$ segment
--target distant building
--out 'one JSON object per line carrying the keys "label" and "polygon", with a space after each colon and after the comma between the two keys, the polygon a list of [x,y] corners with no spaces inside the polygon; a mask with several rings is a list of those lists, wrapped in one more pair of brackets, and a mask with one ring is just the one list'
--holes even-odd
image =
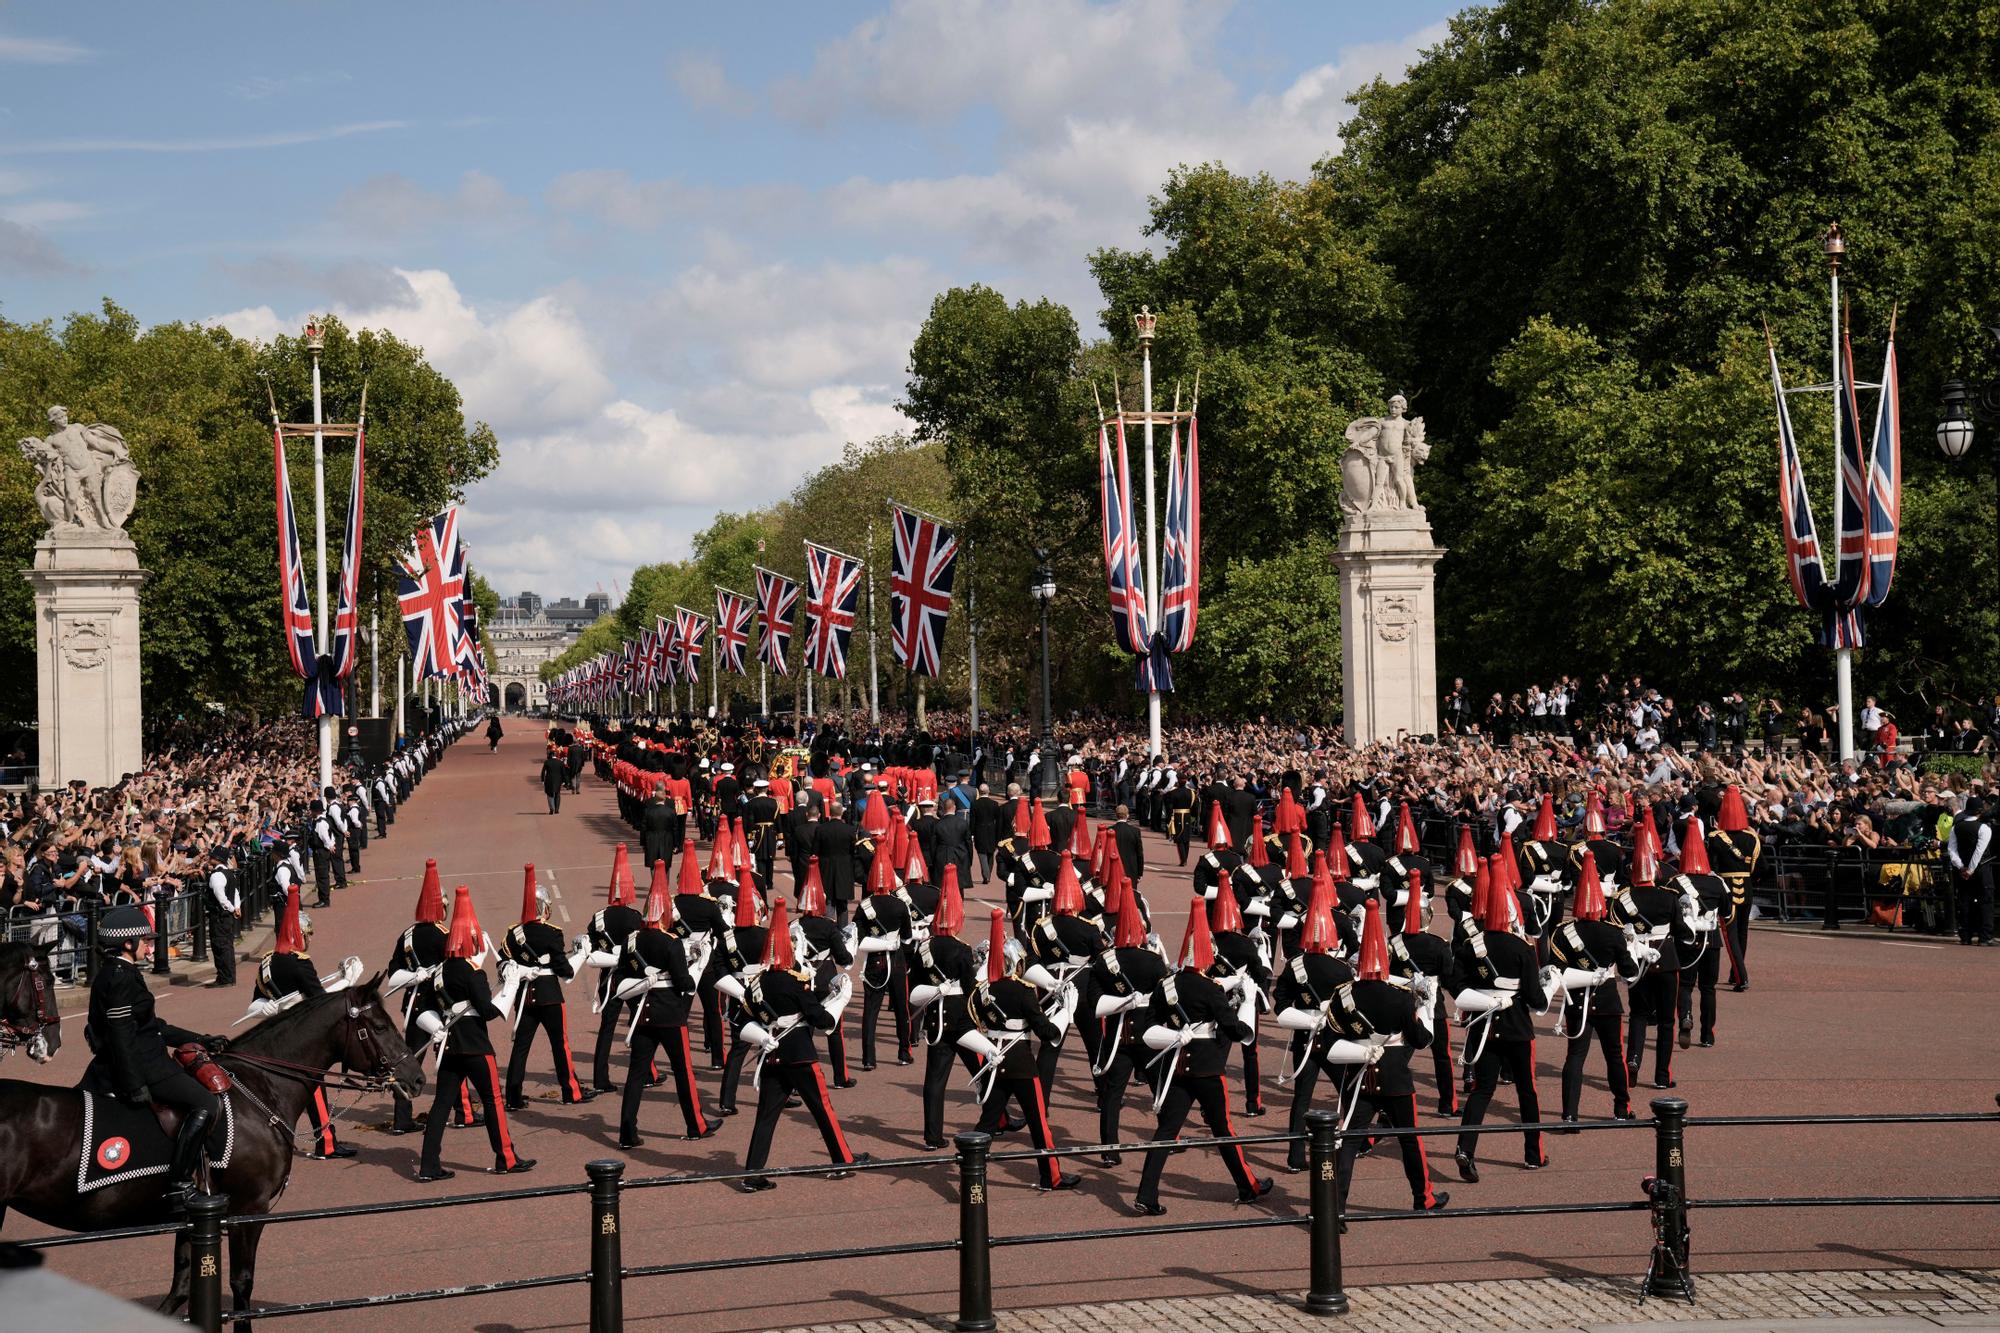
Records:
{"label": "distant building", "polygon": [[539,673],[543,664],[559,656],[575,643],[581,632],[611,610],[610,598],[598,592],[587,596],[582,603],[567,596],[549,602],[530,590],[501,600],[498,622],[482,627],[495,659],[490,679],[492,702],[510,713],[546,707],[548,693]]}

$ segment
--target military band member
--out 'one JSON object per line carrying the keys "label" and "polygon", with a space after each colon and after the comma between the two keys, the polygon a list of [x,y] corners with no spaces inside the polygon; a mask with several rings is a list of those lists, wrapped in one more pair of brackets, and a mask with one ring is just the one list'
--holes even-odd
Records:
{"label": "military band member", "polygon": [[[983,1105],[977,1128],[988,1133],[1001,1133],[1010,1099],[1021,1109],[1035,1148],[1046,1150],[1055,1147],[1047,1112],[1046,1089],[1028,1038],[1033,1035],[1045,1043],[1060,1044],[1062,1032],[1044,1010],[1044,994],[1021,975],[1026,967],[1026,951],[1006,930],[1001,910],[993,909],[986,977],[966,997],[963,1007],[947,1006],[948,1029],[955,1044],[982,1057],[985,1062],[975,1080]],[[1039,1187],[1045,1191],[1073,1190],[1079,1181],[1063,1174],[1055,1157],[1038,1158]],[[956,1031],[951,1030],[955,1010],[960,1018]]]}
{"label": "military band member", "polygon": [[1653,1087],[1673,1088],[1672,1060],[1679,992],[1681,896],[1655,884],[1657,856],[1643,826],[1637,831],[1626,884],[1609,902],[1609,920],[1628,929],[1659,955],[1642,977],[1628,988],[1631,1012],[1626,1049],[1627,1079],[1636,1085],[1649,1029],[1656,1034],[1656,1057]]}
{"label": "military band member", "polygon": [[[1473,1086],[1465,1101],[1460,1124],[1469,1127],[1481,1124],[1504,1068],[1514,1086],[1522,1124],[1538,1123],[1541,1112],[1535,1083],[1533,1016],[1548,1008],[1534,946],[1524,938],[1520,910],[1498,867],[1490,867],[1489,899],[1483,926],[1454,948],[1455,999],[1461,1013],[1474,1013],[1473,1026],[1485,1031],[1468,1030],[1464,1041],[1473,1057]],[[1454,1158],[1461,1178],[1472,1184],[1480,1179],[1475,1160],[1479,1135],[1461,1134]],[[1538,1129],[1524,1132],[1525,1164],[1533,1171],[1549,1164]]]}
{"label": "military band member", "polygon": [[425,1132],[417,1181],[425,1184],[450,1178],[456,1173],[442,1167],[440,1157],[448,1107],[460,1098],[463,1085],[471,1083],[484,1107],[485,1127],[495,1158],[491,1173],[507,1174],[531,1171],[536,1161],[518,1156],[513,1146],[500,1093],[498,1072],[486,1024],[500,1016],[485,974],[480,969],[484,942],[467,887],[460,885],[456,890],[444,961],[435,977],[420,984],[432,993],[431,1012],[443,1047],[437,1063],[437,1091]]}
{"label": "military band member", "polygon": [[[427,984],[443,964],[448,937],[443,927],[444,913],[440,879],[435,859],[428,859],[412,925],[399,936],[388,963],[387,992],[407,990],[404,1040],[412,1051],[422,1050],[431,1040],[422,1015],[435,1012],[435,992]],[[392,1088],[393,1118],[388,1133],[401,1136],[417,1131],[412,1104],[399,1088]]]}
{"label": "military band member", "polygon": [[[1292,1033],[1288,1053],[1294,1080],[1293,1099],[1288,1118],[1288,1132],[1303,1135],[1320,1072],[1326,1072],[1334,1081],[1337,1103],[1340,1081],[1348,1071],[1327,1058],[1331,1038],[1325,1031],[1327,1008],[1339,988],[1354,979],[1352,968],[1335,953],[1340,941],[1334,922],[1335,887],[1329,875],[1322,874],[1314,878],[1310,905],[1298,930],[1297,948],[1290,948],[1274,979],[1273,1006],[1280,1027]],[[1296,1173],[1306,1170],[1306,1144],[1301,1138],[1290,1145],[1286,1170]]]}
{"label": "military band member", "polygon": [[[1438,978],[1421,974],[1406,980],[1391,973],[1381,899],[1372,897],[1366,905],[1355,980],[1339,989],[1327,1007],[1328,1027],[1337,1042],[1361,1045],[1371,1050],[1362,1064],[1355,1094],[1358,1113],[1351,1124],[1356,1131],[1365,1130],[1378,1118],[1393,1128],[1410,1129],[1417,1127],[1415,1088],[1410,1073],[1411,1052],[1429,1045],[1433,1037],[1432,1016],[1440,987]],[[1450,1194],[1434,1191],[1421,1138],[1403,1137],[1397,1139],[1415,1211],[1436,1211],[1448,1205]],[[1364,1148],[1365,1136],[1357,1131],[1341,1140],[1338,1175],[1343,1209],[1356,1157]]]}
{"label": "military band member", "polygon": [[1060,852],[1050,915],[1043,917],[1029,933],[1027,980],[1039,987],[1060,1011],[1055,1042],[1044,1041],[1036,1064],[1044,1095],[1052,1090],[1057,1063],[1069,1032],[1077,1028],[1088,1060],[1094,1069],[1099,1055],[1094,995],[1089,984],[1088,962],[1112,943],[1100,917],[1085,916],[1087,903],[1072,855]]}
{"label": "military band member", "polygon": [[972,992],[979,979],[977,953],[958,937],[964,926],[963,902],[958,883],[958,866],[947,864],[939,904],[926,932],[905,946],[914,1020],[924,1034],[926,1045],[923,1086],[924,1146],[931,1151],[948,1147],[943,1128],[943,1105],[953,1059],[959,1060],[970,1073],[977,1074],[980,1059],[946,1035],[946,1012]]}
{"label": "military band member", "polygon": [[1704,1048],[1715,1045],[1717,987],[1724,944],[1723,922],[1730,896],[1727,882],[1711,871],[1701,820],[1690,819],[1682,832],[1680,870],[1670,886],[1682,896],[1681,919],[1688,938],[1688,949],[1681,958],[1677,999],[1679,1048],[1687,1050],[1694,1036],[1694,1008],[1698,993],[1701,1012],[1699,1042]]}
{"label": "military band member", "polygon": [[1615,1119],[1633,1119],[1623,1040],[1624,1005],[1619,986],[1620,979],[1631,981],[1639,977],[1645,952],[1637,953],[1622,930],[1606,921],[1607,906],[1592,852],[1583,850],[1570,917],[1551,937],[1550,957],[1563,1002],[1560,1032],[1567,1041],[1561,1078],[1562,1120],[1575,1123],[1579,1118],[1583,1076],[1593,1040],[1603,1052]]}
{"label": "military band member", "polygon": [[[305,948],[312,924],[300,909],[298,885],[289,888],[271,953],[259,963],[251,1012],[256,1017],[268,1017],[312,997],[326,993],[329,988],[318,975]],[[306,1107],[312,1146],[306,1155],[313,1160],[349,1159],[358,1155],[354,1146],[338,1142],[323,1081],[315,1078]],[[350,960],[353,967],[331,989],[345,989],[359,974],[359,960]]]}
{"label": "military band member", "polygon": [[1458,1114],[1457,1090],[1445,1000],[1453,970],[1451,943],[1428,930],[1429,895],[1414,872],[1405,893],[1403,930],[1388,941],[1390,975],[1410,981],[1422,976],[1441,983],[1430,989],[1432,1000],[1430,1052],[1439,1095],[1438,1114]]}
{"label": "military band member", "polygon": [[723,904],[700,874],[696,858],[690,854],[681,858],[674,902],[675,932],[689,949],[698,949],[704,938],[711,942],[706,949],[711,961],[697,977],[697,995],[703,1007],[704,1043],[710,1069],[722,1068],[724,1056],[724,1001],[715,993],[714,984],[719,973],[712,942],[718,939],[728,923]]}
{"label": "military band member", "polygon": [[[798,914],[792,925],[795,955],[802,969],[813,972],[815,993],[831,994],[837,977],[848,977],[856,956],[861,915],[844,927],[836,925],[827,915],[823,886],[810,877],[800,899]],[[845,1089],[859,1085],[849,1069],[843,1026],[838,1021],[826,1035],[834,1087]],[[829,1011],[839,1021],[841,1010],[829,1004]],[[852,998],[851,976],[844,994]],[[739,891],[749,892],[751,886],[746,882]]]}
{"label": "military band member", "polygon": [[913,1064],[909,983],[903,946],[915,935],[909,900],[899,896],[890,857],[886,851],[875,856],[870,868],[869,895],[858,903],[855,914],[862,963],[863,1003],[860,1040],[861,1054],[860,1069],[868,1072],[876,1067],[875,1050],[877,1029],[882,1005],[886,999],[895,1023],[898,1065]]}
{"label": "military band member", "polygon": [[629,1150],[643,1143],[636,1123],[644,1090],[651,1082],[655,1053],[663,1049],[668,1055],[686,1128],[683,1138],[692,1141],[710,1137],[720,1127],[703,1116],[687,1028],[689,1005],[697,986],[680,936],[674,934],[674,899],[668,891],[664,863],[656,863],[642,927],[627,937],[613,975],[617,1000],[636,1009],[629,1037],[630,1055],[621,1106],[619,1146]]}
{"label": "military band member", "polygon": [[573,978],[576,966],[589,951],[586,937],[569,957],[561,931],[549,923],[550,900],[539,884],[532,864],[525,867],[523,905],[520,921],[506,932],[499,945],[503,978],[512,972],[519,1010],[515,1018],[505,1084],[505,1104],[510,1111],[524,1108],[523,1086],[527,1059],[537,1032],[545,1035],[551,1054],[562,1103],[578,1104],[592,1100],[596,1092],[580,1087],[567,1030],[567,1013],[564,983]]}
{"label": "military band member", "polygon": [[[596,970],[595,1001],[600,1015],[593,1053],[593,1090],[599,1094],[618,1090],[610,1075],[610,1058],[614,1040],[630,1022],[637,1002],[617,998],[615,972],[623,945],[645,922],[635,905],[636,887],[630,870],[626,843],[616,846],[613,870],[606,905],[591,916],[585,932],[589,946],[586,962]],[[655,1081],[659,1077],[656,1063],[649,1071]]]}
{"label": "military band member", "polygon": [[1761,852],[1761,840],[1751,827],[1739,788],[1732,784],[1724,790],[1714,829],[1707,836],[1709,863],[1729,888],[1728,920],[1722,938],[1728,951],[1730,967],[1728,983],[1734,992],[1748,990],[1747,952],[1751,914],[1750,882]]}

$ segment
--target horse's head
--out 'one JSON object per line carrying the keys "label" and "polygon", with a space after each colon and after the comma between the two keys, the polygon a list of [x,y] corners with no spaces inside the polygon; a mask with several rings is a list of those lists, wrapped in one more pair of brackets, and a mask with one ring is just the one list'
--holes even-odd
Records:
{"label": "horse's head", "polygon": [[25,1048],[35,1063],[50,1063],[61,1046],[60,1013],[50,956],[55,946],[53,942],[42,946],[15,945],[0,949],[0,1056],[18,1046]]}
{"label": "horse's head", "polygon": [[412,1052],[403,1039],[401,1028],[382,1003],[380,994],[381,972],[366,982],[350,988],[341,997],[346,1009],[341,1031],[340,1063],[348,1072],[371,1078],[387,1078],[397,1090],[413,1101],[425,1084],[421,1052]]}

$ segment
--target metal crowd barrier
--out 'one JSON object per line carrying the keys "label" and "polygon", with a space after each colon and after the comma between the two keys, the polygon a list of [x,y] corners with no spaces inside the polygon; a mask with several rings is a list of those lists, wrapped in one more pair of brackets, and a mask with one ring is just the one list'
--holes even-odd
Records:
{"label": "metal crowd barrier", "polygon": [[[224,1195],[200,1195],[191,1201],[186,1222],[22,1241],[23,1248],[46,1249],[165,1234],[187,1237],[192,1249],[190,1323],[210,1333],[232,1318],[274,1319],[412,1304],[561,1286],[588,1285],[590,1333],[622,1333],[625,1281],[791,1264],[953,1252],[958,1260],[958,1308],[950,1327],[963,1333],[987,1333],[996,1328],[990,1260],[993,1249],[1269,1228],[1306,1230],[1309,1279],[1302,1306],[1322,1317],[1347,1313],[1342,1233],[1346,1225],[1403,1221],[1442,1225],[1461,1219],[1645,1212],[1650,1216],[1650,1257],[1638,1296],[1694,1299],[1688,1216],[1697,1210],[1826,1207],[2000,1207],[2000,1194],[1696,1198],[1688,1192],[1688,1130],[1813,1126],[2000,1123],[1995,1113],[1954,1113],[1690,1117],[1684,1098],[1653,1098],[1651,1119],[1528,1125],[1508,1123],[1352,1130],[1348,1136],[1374,1139],[1543,1132],[1652,1132],[1653,1166],[1636,1200],[1456,1208],[1441,1212],[1345,1213],[1340,1204],[1340,1117],[1332,1110],[1310,1111],[1306,1135],[1283,1133],[994,1153],[990,1135],[976,1131],[955,1135],[955,1158],[909,1157],[856,1164],[855,1172],[957,1167],[957,1235],[928,1241],[739,1255],[725,1259],[627,1266],[622,1256],[622,1198],[626,1191],[730,1182],[753,1176],[825,1176],[830,1165],[624,1179],[625,1162],[606,1158],[587,1163],[585,1183],[231,1218]],[[589,1197],[585,1226],[590,1260],[585,1270],[412,1291],[260,1306],[241,1312],[223,1309],[223,1237],[229,1229],[577,1196]],[[1308,1151],[1307,1212],[993,1236],[990,1230],[988,1172],[992,1162],[1230,1144],[1249,1146],[1289,1145],[1304,1139]]]}

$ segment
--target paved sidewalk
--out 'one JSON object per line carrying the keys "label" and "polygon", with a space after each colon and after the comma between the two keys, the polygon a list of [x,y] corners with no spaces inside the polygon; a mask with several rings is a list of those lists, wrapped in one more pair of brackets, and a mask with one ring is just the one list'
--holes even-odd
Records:
{"label": "paved sidewalk", "polygon": [[[1001,1333],[1117,1333],[1154,1329],[1209,1333],[1262,1333],[1266,1330],[1330,1330],[1346,1324],[1375,1333],[1426,1333],[1464,1329],[1599,1333],[1642,1333],[1656,1329],[1687,1333],[1753,1333],[1765,1329],[1797,1330],[1800,1319],[1857,1333],[1913,1333],[1940,1328],[2000,1329],[2000,1271],[1881,1270],[1712,1274],[1697,1279],[1697,1305],[1655,1299],[1636,1305],[1637,1283],[1630,1279],[1564,1278],[1373,1286],[1350,1289],[1351,1312],[1344,1322],[1305,1313],[1295,1299],[1234,1295],[1051,1307],[999,1314]],[[949,1321],[886,1319],[805,1326],[792,1333],[935,1333]]]}

